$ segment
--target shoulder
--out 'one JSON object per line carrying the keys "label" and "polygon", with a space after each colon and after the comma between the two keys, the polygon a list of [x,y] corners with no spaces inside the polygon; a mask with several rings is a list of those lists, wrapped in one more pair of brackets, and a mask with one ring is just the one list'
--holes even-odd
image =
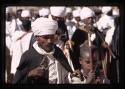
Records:
{"label": "shoulder", "polygon": [[23,55],[24,57],[32,59],[32,58],[41,56],[32,46],[30,49],[25,52],[24,53]]}

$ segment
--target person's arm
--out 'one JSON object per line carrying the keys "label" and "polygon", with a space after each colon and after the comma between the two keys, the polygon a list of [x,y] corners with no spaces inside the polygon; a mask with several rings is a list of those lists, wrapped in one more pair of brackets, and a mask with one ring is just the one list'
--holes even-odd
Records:
{"label": "person's arm", "polygon": [[88,75],[87,80],[86,78],[86,83],[84,84],[89,84],[93,83],[93,82],[95,78],[95,73],[91,70]]}

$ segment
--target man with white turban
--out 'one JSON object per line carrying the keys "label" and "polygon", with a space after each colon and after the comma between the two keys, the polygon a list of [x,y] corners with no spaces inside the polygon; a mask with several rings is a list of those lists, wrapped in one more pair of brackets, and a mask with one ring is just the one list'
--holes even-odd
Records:
{"label": "man with white turban", "polygon": [[[72,48],[72,44],[71,39],[72,35],[74,32],[73,31],[69,31],[69,28],[68,30],[66,24],[67,26],[66,22],[65,18],[66,20],[66,16],[67,12],[71,12],[71,7],[70,9],[65,7],[66,6],[52,6],[51,5],[50,10],[52,17],[52,19],[57,21],[58,23],[58,30],[56,32],[57,38],[56,45],[60,48],[61,48],[63,52],[66,50],[72,49],[70,48]],[[68,43],[70,47],[69,48],[69,49],[65,49],[66,41]],[[71,63],[71,59],[69,59],[70,61]],[[70,56],[69,54],[68,57]],[[72,66],[71,64],[70,66]]]}
{"label": "man with white turban", "polygon": [[46,18],[39,18],[35,20],[33,28],[34,34],[36,38],[36,42],[34,43],[32,48],[27,51],[22,55],[20,63],[17,69],[17,71],[13,80],[13,84],[19,84],[17,83],[24,84],[22,83],[29,84],[62,84],[66,83],[65,78],[66,77],[68,72],[72,72],[72,70],[68,63],[68,62],[62,51],[57,47],[54,44],[54,40],[55,40],[54,36],[56,31],[58,28],[58,24],[56,21]]}
{"label": "man with white turban", "polygon": [[73,19],[72,10],[71,8],[67,7],[66,10],[66,24],[68,32],[69,38],[71,41],[72,36],[76,29],[73,29],[75,25],[75,23],[71,20]]}
{"label": "man with white turban", "polygon": [[80,19],[80,15],[81,9],[77,9],[73,11],[73,20],[76,24],[79,23]]}
{"label": "man with white turban", "polygon": [[58,30],[56,31],[57,39],[58,39],[57,42],[57,46],[61,48],[63,51],[63,48],[66,42],[69,38],[68,36],[68,32],[65,22],[66,11],[66,7],[64,6],[51,6],[50,9],[51,15],[53,20],[57,21],[58,23]]}
{"label": "man with white turban", "polygon": [[17,25],[16,30],[23,30],[22,24],[24,22],[22,21],[29,20],[31,19],[31,14],[29,10],[20,10],[22,11],[19,10],[20,13],[18,14],[20,14],[19,19],[18,17],[16,21]]}
{"label": "man with white turban", "polygon": [[75,27],[74,25],[73,30],[75,29],[75,31],[78,27],[79,28],[81,18],[80,20],[80,16],[81,8],[77,8],[79,9],[75,9],[73,12],[73,19],[71,20],[75,23]]}

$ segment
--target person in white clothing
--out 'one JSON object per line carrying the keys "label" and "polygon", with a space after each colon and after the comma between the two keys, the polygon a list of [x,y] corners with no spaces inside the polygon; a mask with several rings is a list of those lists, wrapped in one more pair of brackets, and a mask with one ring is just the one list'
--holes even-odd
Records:
{"label": "person in white clothing", "polygon": [[22,25],[23,27],[24,28],[20,31],[16,31],[13,33],[12,40],[13,44],[12,42],[11,52],[12,56],[11,69],[11,73],[14,74],[15,74],[16,70],[17,67],[20,61],[21,56],[24,52],[28,50],[30,46],[31,36],[32,38],[33,32],[31,30],[31,21],[27,20],[28,21],[23,21]]}
{"label": "person in white clothing", "polygon": [[104,38],[105,41],[104,46],[106,47],[107,44],[109,47],[112,41],[112,39],[115,29],[115,25],[113,16],[110,15],[112,11],[112,7],[108,6],[104,6],[103,8],[102,6],[102,13],[103,13],[101,17],[97,23],[97,27],[99,30],[99,31],[103,32],[104,36],[105,34],[105,40]]}
{"label": "person in white clothing", "polygon": [[77,29],[78,28],[80,24],[80,19],[81,21],[80,16],[81,9],[79,8],[80,9],[75,9],[73,12],[73,19],[72,20],[75,24],[75,28],[73,29]]}
{"label": "person in white clothing", "polygon": [[70,41],[72,37],[72,36],[76,29],[73,29],[75,25],[75,22],[72,21],[73,17],[72,13],[72,9],[70,8],[66,8],[66,23],[69,37]]}

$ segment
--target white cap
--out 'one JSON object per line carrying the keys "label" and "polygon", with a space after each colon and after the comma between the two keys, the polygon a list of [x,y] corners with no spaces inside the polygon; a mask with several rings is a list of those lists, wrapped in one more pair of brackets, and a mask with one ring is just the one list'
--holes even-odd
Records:
{"label": "white cap", "polygon": [[89,17],[93,17],[95,15],[94,11],[87,7],[83,7],[80,13],[80,16],[81,20],[86,19]]}
{"label": "white cap", "polygon": [[74,10],[73,13],[73,17],[80,17],[80,11],[82,10],[78,9],[76,10]]}
{"label": "white cap", "polygon": [[49,15],[50,14],[50,10],[47,8],[41,8],[43,9],[39,10],[39,16],[44,16],[42,17]]}
{"label": "white cap", "polygon": [[66,7],[64,6],[54,6],[50,7],[50,9],[51,15],[59,17],[64,17],[66,14]]}
{"label": "white cap", "polygon": [[46,35],[50,35],[51,34],[52,35],[53,33],[54,35],[57,29],[58,29],[58,25],[57,21],[51,20],[53,19],[45,18],[37,18],[34,22],[32,26],[32,29],[34,33],[34,35],[39,35],[37,36]]}
{"label": "white cap", "polygon": [[106,6],[102,7],[102,13],[107,14],[110,10],[111,12],[112,7],[110,6]]}
{"label": "white cap", "polygon": [[112,12],[112,15],[115,16],[119,16],[119,9],[118,8],[114,8]]}
{"label": "white cap", "polygon": [[66,13],[72,13],[72,8],[67,7],[66,9]]}
{"label": "white cap", "polygon": [[23,10],[21,14],[21,17],[30,17],[31,15],[29,10]]}

